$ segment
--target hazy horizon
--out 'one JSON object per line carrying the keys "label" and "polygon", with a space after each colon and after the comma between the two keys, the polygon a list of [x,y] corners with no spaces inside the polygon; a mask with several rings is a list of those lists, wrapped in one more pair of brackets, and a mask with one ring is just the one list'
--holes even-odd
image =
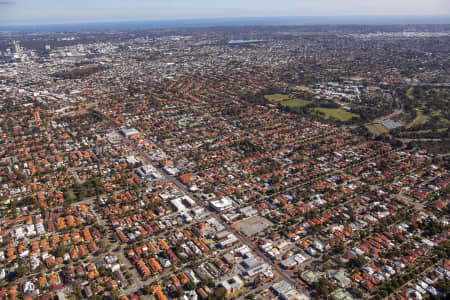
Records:
{"label": "hazy horizon", "polygon": [[375,0],[371,1],[349,0],[338,1],[334,0],[280,0],[276,2],[265,0],[249,0],[245,1],[235,0],[222,1],[218,3],[205,0],[192,0],[188,1],[176,0],[157,0],[153,1],[137,0],[122,1],[116,0],[98,0],[94,1],[82,0],[77,1],[29,0],[4,1],[0,0],[0,26],[14,26],[60,24],[90,23],[159,21],[188,20],[227,18],[266,18],[291,16],[308,17],[333,17],[394,16],[437,16],[441,17],[450,16],[450,0]]}

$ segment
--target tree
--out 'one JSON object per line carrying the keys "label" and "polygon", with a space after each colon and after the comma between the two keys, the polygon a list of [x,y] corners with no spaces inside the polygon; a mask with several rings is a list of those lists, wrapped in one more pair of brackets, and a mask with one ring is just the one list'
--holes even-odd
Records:
{"label": "tree", "polygon": [[16,278],[20,278],[24,276],[26,274],[27,270],[28,269],[24,266],[22,265],[18,267],[15,270],[15,274]]}
{"label": "tree", "polygon": [[271,183],[274,184],[279,183],[280,179],[280,176],[276,174],[274,174],[271,179]]}
{"label": "tree", "polygon": [[152,294],[152,290],[150,285],[148,285],[144,287],[143,292],[145,295],[150,295]]}
{"label": "tree", "polygon": [[326,296],[336,289],[336,286],[330,282],[330,281],[325,278],[320,278],[317,282],[313,283],[313,287],[321,294]]}
{"label": "tree", "polygon": [[225,299],[225,297],[227,292],[225,288],[223,287],[219,287],[221,288],[217,288],[214,292],[214,296],[218,299]]}
{"label": "tree", "polygon": [[117,300],[120,299],[120,294],[118,290],[113,290],[110,295],[113,300]]}
{"label": "tree", "polygon": [[209,278],[210,279],[206,279],[201,282],[200,286],[203,287],[207,286],[210,287],[214,287],[214,282],[213,280]]}
{"label": "tree", "polygon": [[366,260],[362,257],[354,257],[350,259],[349,263],[350,267],[356,268],[360,268],[364,265],[365,261]]}
{"label": "tree", "polygon": [[450,280],[448,280],[444,278],[443,278],[437,281],[436,288],[445,296],[447,296],[450,292]]}
{"label": "tree", "polygon": [[77,198],[75,194],[72,189],[70,189],[64,194],[65,198],[68,202],[72,202],[76,201]]}
{"label": "tree", "polygon": [[190,282],[188,282],[187,284],[186,282],[185,288],[188,290],[194,290],[196,287],[194,283]]}
{"label": "tree", "polygon": [[178,288],[180,289],[177,289],[176,293],[177,297],[182,297],[184,294],[184,290],[182,288]]}
{"label": "tree", "polygon": [[77,287],[76,286],[73,290],[73,293],[77,300],[78,299],[84,299],[81,288]]}

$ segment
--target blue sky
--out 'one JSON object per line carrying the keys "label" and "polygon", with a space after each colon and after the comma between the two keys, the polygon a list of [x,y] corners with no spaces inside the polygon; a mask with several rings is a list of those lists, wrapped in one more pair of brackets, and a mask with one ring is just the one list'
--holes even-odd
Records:
{"label": "blue sky", "polygon": [[45,24],[60,23],[93,22],[140,20],[187,19],[225,17],[257,17],[280,16],[341,16],[364,15],[450,15],[450,0],[0,0],[0,25]]}

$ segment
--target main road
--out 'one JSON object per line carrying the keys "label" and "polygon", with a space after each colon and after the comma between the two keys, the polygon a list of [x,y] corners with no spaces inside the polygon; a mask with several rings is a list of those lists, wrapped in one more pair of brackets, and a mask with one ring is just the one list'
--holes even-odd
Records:
{"label": "main road", "polygon": [[[217,213],[213,211],[211,215],[221,224],[229,231],[233,233],[242,243],[246,245],[251,249],[262,259],[268,264],[277,272],[280,277],[301,291],[304,291],[296,281],[289,276],[282,270],[278,264],[274,263],[265,255],[259,250],[257,246],[252,243],[249,239],[231,226],[227,223],[223,221]],[[159,166],[155,162],[150,159],[147,153],[137,146],[138,145],[125,137],[121,136],[124,145],[132,152],[138,153],[141,158],[145,163],[154,167],[164,178],[164,179],[173,184],[179,189],[183,192],[190,197],[195,200],[196,198],[187,188],[184,184],[183,184],[175,177],[171,175],[166,172]],[[106,116],[100,112],[96,111],[100,115],[111,123],[112,127],[118,130],[110,118]],[[204,208],[209,209],[208,206]],[[202,206],[206,206],[204,203]]]}
{"label": "main road", "polygon": [[[289,276],[280,268],[278,264],[273,263],[266,255],[259,250],[257,246],[252,243],[246,236],[242,234],[222,219],[215,211],[210,211],[212,216],[229,231],[233,233],[242,243],[246,245],[251,249],[261,258],[275,270],[276,270],[280,277],[285,280],[298,289],[303,290],[298,283]],[[190,197],[195,200],[196,196],[191,193],[184,184],[183,184],[175,177],[169,174],[148,157],[147,153],[137,148],[133,150],[135,150],[144,161],[147,164],[152,166],[163,176],[165,180],[174,184],[177,188]],[[127,145],[132,147],[133,145],[129,140],[124,139],[124,141]],[[201,205],[208,209],[210,209],[205,205]]]}

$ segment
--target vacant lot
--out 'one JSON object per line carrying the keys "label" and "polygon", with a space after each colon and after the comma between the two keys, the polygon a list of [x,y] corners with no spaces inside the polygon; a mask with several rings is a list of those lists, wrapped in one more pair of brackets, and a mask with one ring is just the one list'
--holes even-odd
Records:
{"label": "vacant lot", "polygon": [[274,224],[265,218],[260,216],[255,216],[235,223],[233,226],[241,232],[248,236],[252,236],[267,229],[269,227],[273,225]]}
{"label": "vacant lot", "polygon": [[388,131],[388,130],[384,125],[378,123],[374,124],[371,124],[366,126],[370,133],[377,135],[382,135],[380,134],[387,133]]}
{"label": "vacant lot", "polygon": [[356,117],[359,118],[359,115],[349,112],[339,108],[316,108],[313,110],[318,111],[324,113],[327,119],[332,117],[336,119],[344,122],[349,121],[352,117]]}
{"label": "vacant lot", "polygon": [[291,98],[287,95],[281,94],[275,94],[271,95],[265,95],[264,98],[272,102],[279,102],[281,101],[290,99]]}

